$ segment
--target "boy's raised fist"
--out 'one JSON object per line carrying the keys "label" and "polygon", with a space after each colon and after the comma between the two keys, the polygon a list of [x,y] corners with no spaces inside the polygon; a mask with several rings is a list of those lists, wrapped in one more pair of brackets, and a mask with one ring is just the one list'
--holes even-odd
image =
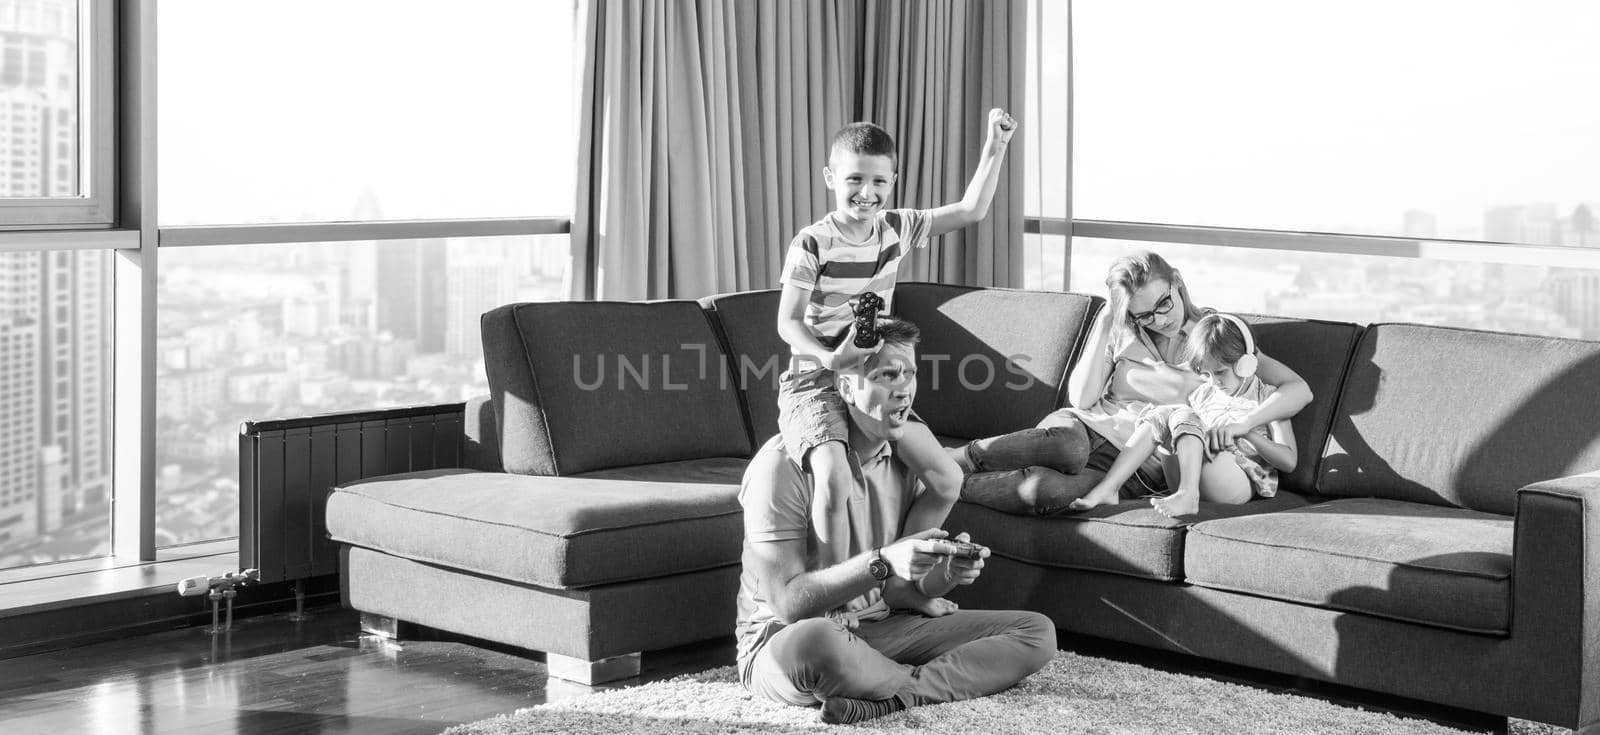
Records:
{"label": "boy's raised fist", "polygon": [[1010,115],[1000,108],[992,108],[989,114],[989,134],[992,139],[1001,142],[1008,142],[1017,127],[1017,121]]}

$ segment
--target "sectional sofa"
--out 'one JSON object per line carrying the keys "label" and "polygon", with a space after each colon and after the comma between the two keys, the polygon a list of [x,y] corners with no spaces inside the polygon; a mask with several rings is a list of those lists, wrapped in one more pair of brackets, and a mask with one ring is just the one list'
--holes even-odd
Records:
{"label": "sectional sofa", "polygon": [[[966,607],[1026,608],[1049,614],[1063,630],[1480,711],[1600,731],[1600,343],[1401,324],[1357,324],[1247,315],[1261,347],[1307,378],[1316,401],[1293,420],[1302,458],[1275,498],[1233,507],[1203,505],[1199,516],[1174,522],[1135,501],[1076,516],[1031,517],[960,501],[946,527],[970,532],[995,553],[981,580],[956,597]],[[775,333],[776,290],[672,301],[513,304],[484,314],[482,330],[491,396],[467,404],[461,467],[372,478],[337,487],[327,500],[327,531],[342,544],[344,598],[375,631],[410,622],[545,652],[553,674],[588,683],[637,673],[638,653],[731,634],[742,538],[737,489],[744,463],[776,430],[776,374],[785,350]],[[1030,426],[1065,400],[1064,381],[1102,299],[1087,295],[908,283],[898,289],[893,310],[924,328],[918,414],[951,443]]]}

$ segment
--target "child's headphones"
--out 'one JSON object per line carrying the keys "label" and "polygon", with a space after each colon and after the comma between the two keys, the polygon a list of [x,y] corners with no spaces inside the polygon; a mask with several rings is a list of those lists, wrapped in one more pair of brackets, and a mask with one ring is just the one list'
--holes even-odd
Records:
{"label": "child's headphones", "polygon": [[1243,336],[1246,352],[1238,359],[1233,368],[1234,374],[1241,378],[1248,378],[1254,375],[1258,367],[1259,362],[1256,354],[1256,349],[1251,331],[1247,324],[1237,316],[1224,313],[1217,313],[1216,316],[1228,320],[1238,327]]}

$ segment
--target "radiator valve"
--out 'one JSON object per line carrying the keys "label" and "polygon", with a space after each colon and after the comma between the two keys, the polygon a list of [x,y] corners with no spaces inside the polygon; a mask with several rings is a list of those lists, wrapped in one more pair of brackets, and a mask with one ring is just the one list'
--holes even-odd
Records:
{"label": "radiator valve", "polygon": [[[206,631],[213,634],[230,630],[232,625],[233,611],[233,601],[237,593],[235,587],[260,581],[259,569],[247,569],[237,572],[230,572],[222,575],[210,577],[202,575],[183,579],[176,585],[180,596],[195,596],[206,595],[211,602],[212,612],[212,625]],[[219,603],[226,599],[226,622],[219,625]]]}

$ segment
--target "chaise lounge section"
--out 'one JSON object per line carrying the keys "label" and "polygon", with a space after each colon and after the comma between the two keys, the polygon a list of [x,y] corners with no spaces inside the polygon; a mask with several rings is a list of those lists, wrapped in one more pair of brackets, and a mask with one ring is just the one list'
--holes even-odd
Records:
{"label": "chaise lounge section", "polygon": [[[946,527],[969,531],[995,553],[981,580],[956,596],[963,606],[1023,608],[1045,612],[1064,630],[1487,712],[1588,729],[1600,722],[1600,430],[1600,343],[1399,324],[1359,325],[1248,315],[1259,344],[1307,378],[1317,398],[1293,422],[1302,457],[1275,498],[1227,508],[1203,503],[1199,516],[1174,522],[1138,500],[1071,517],[1018,515],[962,501]],[[638,653],[730,634],[742,532],[737,490],[744,463],[776,430],[776,379],[785,349],[775,333],[776,290],[687,301],[514,304],[485,314],[482,332],[492,396],[469,404],[462,454],[469,467],[373,478],[338,486],[327,500],[327,530],[341,545],[345,601],[390,631],[401,620],[548,653],[552,674],[588,683],[637,673]],[[909,283],[897,289],[895,311],[924,328],[918,413],[952,443],[1030,426],[1065,401],[1064,383],[1102,299],[1088,295]]]}

